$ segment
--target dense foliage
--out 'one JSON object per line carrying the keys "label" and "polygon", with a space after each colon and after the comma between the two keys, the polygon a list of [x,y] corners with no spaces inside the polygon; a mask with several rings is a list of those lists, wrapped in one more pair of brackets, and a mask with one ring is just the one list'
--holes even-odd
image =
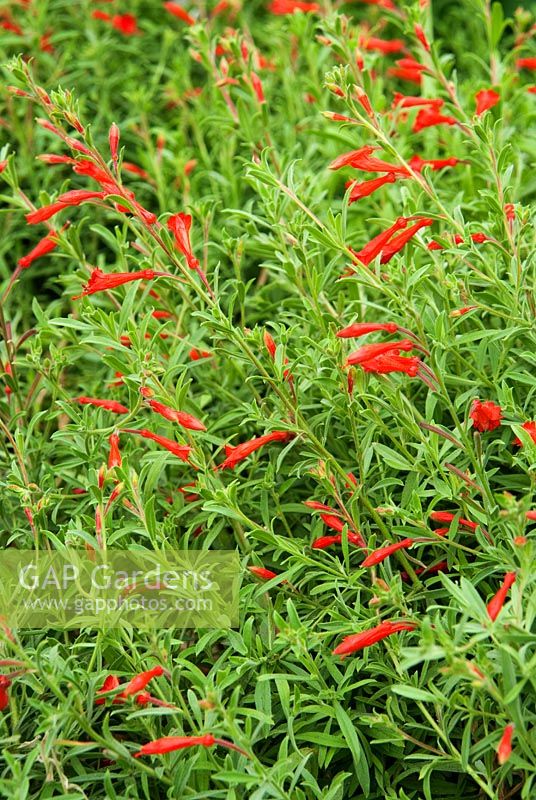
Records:
{"label": "dense foliage", "polygon": [[[535,191],[534,18],[522,8],[506,19],[500,4],[474,0],[446,3],[244,1],[176,3],[72,0],[0,2],[0,42],[4,55],[1,125],[0,352],[0,527],[2,548],[237,549],[243,566],[239,630],[15,630],[3,619],[0,631],[0,794],[9,798],[229,798],[304,800],[531,799],[536,791],[535,621],[536,415],[536,303],[531,206]],[[150,697],[126,693],[122,702],[94,703],[99,688],[114,689],[151,668]],[[168,754],[133,758],[141,745],[164,736],[203,736]]]}

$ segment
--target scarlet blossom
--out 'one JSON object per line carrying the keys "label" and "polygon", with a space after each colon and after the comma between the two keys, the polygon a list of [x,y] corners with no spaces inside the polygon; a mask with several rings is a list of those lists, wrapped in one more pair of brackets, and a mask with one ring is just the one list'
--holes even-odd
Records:
{"label": "scarlet blossom", "polygon": [[374,146],[366,145],[357,150],[351,151],[342,155],[337,158],[329,165],[329,169],[336,170],[346,166],[350,166],[355,169],[372,172],[383,172],[409,176],[408,170],[404,167],[398,167],[382,160],[371,156],[372,153],[379,148]]}
{"label": "scarlet blossom", "polygon": [[469,415],[473,422],[473,426],[480,432],[491,431],[500,426],[502,417],[502,410],[500,406],[490,401],[482,402],[476,398],[472,405],[471,410]]}
{"label": "scarlet blossom", "polygon": [[[337,515],[330,513],[321,513],[320,517],[325,524],[330,528],[342,533],[346,523]],[[348,529],[348,535],[349,541],[362,547],[365,547],[365,542],[359,533]]]}
{"label": "scarlet blossom", "polygon": [[179,736],[165,737],[154,740],[142,746],[140,750],[133,755],[136,758],[147,755],[159,755],[196,746],[211,747],[215,745],[219,745],[239,752],[243,755],[248,756],[246,752],[233,743],[225,740],[216,738],[211,734],[207,734],[199,736]]}
{"label": "scarlet blossom", "polygon": [[263,567],[253,566],[249,566],[248,569],[251,573],[257,577],[262,580],[270,580],[277,577],[277,573]]}
{"label": "scarlet blossom", "polygon": [[275,360],[276,350],[276,345],[275,341],[271,335],[267,330],[264,330],[263,335],[263,340],[266,348],[271,358]]}
{"label": "scarlet blossom", "polygon": [[159,665],[149,670],[141,673],[137,675],[128,682],[120,694],[123,697],[127,697],[136,694],[145,688],[150,681],[155,677],[161,676],[164,672],[163,666]]}
{"label": "scarlet blossom", "polygon": [[103,399],[94,398],[83,396],[73,398],[73,402],[77,402],[83,405],[90,405],[102,408],[111,412],[123,414],[129,412],[128,408],[116,401]]}
{"label": "scarlet blossom", "polygon": [[175,2],[164,2],[163,7],[171,14],[177,18],[185,22],[189,25],[195,25],[195,19],[183,8]]}
{"label": "scarlet blossom", "polygon": [[9,676],[5,675],[0,675],[0,711],[5,710],[9,704],[9,699],[8,690],[11,684],[11,680]]}
{"label": "scarlet blossom", "polygon": [[372,36],[362,35],[359,39],[359,45],[366,50],[379,52],[383,54],[397,53],[403,51],[405,47],[404,43],[401,39],[386,40]]}
{"label": "scarlet blossom", "polygon": [[527,87],[527,92],[531,94],[536,94],[536,85],[532,85],[532,86]]}
{"label": "scarlet blossom", "polygon": [[182,445],[171,439],[156,434],[147,429],[123,429],[123,432],[141,436],[144,438],[150,439],[179,458],[183,461],[188,462],[192,448],[188,445]]}
{"label": "scarlet blossom", "polygon": [[118,433],[116,431],[110,435],[109,440],[110,450],[108,460],[108,469],[110,470],[117,466],[117,467],[121,467],[122,463],[122,457],[119,448],[120,438]]}
{"label": "scarlet blossom", "polygon": [[454,167],[458,164],[463,163],[467,163],[462,160],[455,157],[451,157],[443,159],[422,159],[419,155],[414,155],[409,159],[408,163],[412,170],[416,172],[421,172],[426,167],[428,167],[435,171],[449,167]]}
{"label": "scarlet blossom", "polygon": [[531,511],[526,512],[526,519],[530,520],[531,521],[536,521],[536,511],[533,510]]}
{"label": "scarlet blossom", "polygon": [[410,631],[416,628],[415,623],[384,621],[376,626],[363,632],[345,637],[341,643],[334,649],[332,654],[341,656],[342,659],[349,655],[359,651],[366,647],[370,646],[396,633],[403,631]]}
{"label": "scarlet blossom", "polygon": [[418,96],[413,96],[405,95],[395,91],[391,108],[398,108],[396,107],[404,108],[423,107],[430,106],[439,109],[444,105],[444,101],[439,98],[425,98]]}
{"label": "scarlet blossom", "polygon": [[516,67],[519,69],[536,70],[536,57],[527,57],[521,58],[516,60]]}
{"label": "scarlet blossom", "polygon": [[406,374],[411,377],[416,377],[422,364],[421,360],[417,357],[408,357],[406,358],[388,353],[369,360],[368,360],[361,365],[362,369],[366,372],[378,374],[387,374],[396,372],[400,372]]}
{"label": "scarlet blossom", "polygon": [[226,459],[215,469],[232,469],[255,451],[272,442],[286,442],[293,438],[294,434],[287,431],[273,431],[273,432],[251,439],[236,446],[226,445],[225,449]]}
{"label": "scarlet blossom", "polygon": [[205,350],[200,350],[196,348],[192,348],[189,352],[189,357],[192,361],[196,361],[204,359],[211,358],[213,354],[209,351]]}
{"label": "scarlet blossom", "polygon": [[502,585],[487,605],[487,609],[488,615],[492,621],[496,620],[505,603],[508,591],[514,583],[517,577],[515,572],[509,572],[505,574]]}
{"label": "scarlet blossom", "polygon": [[361,565],[364,568],[372,567],[382,562],[386,559],[393,553],[399,550],[406,549],[414,543],[414,540],[410,538],[406,538],[400,541],[377,549],[368,555]]}
{"label": "scarlet blossom", "polygon": [[[435,521],[450,524],[456,515],[454,513],[446,511],[434,511],[430,513],[430,518]],[[478,523],[465,519],[461,518],[458,521],[458,525],[462,526],[474,531],[478,528]]]}
{"label": "scarlet blossom", "polygon": [[[311,545],[312,549],[325,549],[335,544],[342,544],[343,536],[341,533],[336,535],[332,535],[322,536],[316,539]],[[357,534],[348,531],[347,537],[349,542],[359,547],[365,547],[362,538]]]}
{"label": "scarlet blossom", "polygon": [[492,89],[485,89],[480,91],[475,94],[476,107],[475,112],[477,116],[481,115],[487,110],[495,106],[500,100],[500,94]]}
{"label": "scarlet blossom", "polygon": [[336,336],[339,338],[356,338],[369,333],[379,331],[385,331],[390,333],[394,333],[398,331],[399,327],[396,323],[389,322],[387,323],[370,323],[363,322],[359,323],[354,323],[336,332]]}
{"label": "scarlet blossom", "polygon": [[[18,264],[20,268],[27,269],[36,260],[50,253],[56,248],[58,243],[56,231],[52,231],[41,239],[35,247],[26,255],[19,259]],[[61,229],[64,230],[66,226]]]}
{"label": "scarlet blossom", "polygon": [[111,23],[112,27],[119,31],[121,33],[126,36],[131,36],[139,34],[140,31],[137,25],[137,20],[135,16],[131,14],[117,14],[112,17]]}
{"label": "scarlet blossom", "polygon": [[314,510],[318,510],[330,512],[337,515],[339,512],[336,511],[329,506],[325,504],[321,503],[317,501],[310,500],[308,501],[304,501],[305,506]]}
{"label": "scarlet blossom", "polygon": [[433,224],[433,220],[428,218],[422,218],[416,222],[401,233],[389,240],[386,245],[382,248],[381,253],[380,263],[384,264],[389,262],[393,256],[397,254],[421,228],[429,226]]}
{"label": "scarlet blossom", "polygon": [[423,65],[411,58],[403,58],[396,61],[397,66],[388,69],[387,74],[393,77],[420,85],[422,81],[422,72],[427,71],[427,67]]}
{"label": "scarlet blossom", "polygon": [[396,5],[390,0],[361,0],[362,3],[370,5],[374,5],[387,10],[396,10]]}
{"label": "scarlet blossom", "polygon": [[112,124],[109,130],[109,144],[110,152],[114,166],[117,167],[118,156],[118,152],[120,136],[120,131],[116,123],[112,123]]}
{"label": "scarlet blossom", "polygon": [[71,164],[75,164],[76,160],[70,157],[65,155],[55,154],[42,154],[37,156],[38,159],[44,163],[51,165],[56,165],[66,163]]}
{"label": "scarlet blossom", "polygon": [[30,224],[35,224],[46,221],[67,207],[78,206],[83,203],[93,200],[101,200],[106,196],[106,192],[101,192],[82,190],[71,190],[59,196],[56,201],[48,205],[38,209],[25,215],[26,221]]}
{"label": "scarlet blossom", "polygon": [[414,26],[414,31],[417,38],[423,46],[428,53],[430,50],[430,45],[425,34],[424,30],[420,24],[416,23]]}
{"label": "scarlet blossom", "polygon": [[505,726],[504,730],[497,748],[497,755],[498,761],[501,766],[505,764],[510,758],[512,751],[512,740],[515,728],[514,724],[510,723]]}
{"label": "scarlet blossom", "polygon": [[316,3],[308,2],[302,2],[298,0],[272,0],[272,2],[267,9],[274,15],[285,15],[300,11],[304,13],[316,13],[320,10],[320,6]]}
{"label": "scarlet blossom", "polygon": [[436,108],[422,108],[418,112],[412,127],[412,132],[417,133],[426,128],[439,125],[453,125],[457,124],[457,120],[454,117],[441,114]]}
{"label": "scarlet blossom", "polygon": [[206,431],[206,427],[202,422],[192,415],[185,412],[179,411],[169,407],[156,400],[149,400],[148,404],[152,410],[169,420],[177,423],[183,427],[191,430]]}
{"label": "scarlet blossom", "polygon": [[[534,443],[536,444],[536,421],[527,421],[521,426],[529,435]],[[522,443],[520,439],[516,437],[514,441],[514,445],[518,446],[522,446]]]}
{"label": "scarlet blossom", "polygon": [[182,213],[178,213],[168,218],[167,226],[174,236],[175,242],[179,250],[186,258],[188,266],[193,270],[199,269],[199,261],[194,257],[191,246],[190,237],[190,231],[192,220],[190,215]]}
{"label": "scarlet blossom", "polygon": [[463,316],[473,310],[474,310],[478,308],[478,306],[466,306],[458,309],[456,309],[450,312],[449,316],[452,317],[456,317]]}
{"label": "scarlet blossom", "polygon": [[346,188],[352,187],[348,199],[349,206],[361,198],[369,196],[380,188],[388,183],[394,183],[396,180],[396,175],[391,172],[383,176],[359,183],[355,181],[350,181],[346,184]]}
{"label": "scarlet blossom", "polygon": [[255,93],[255,95],[259,104],[263,104],[266,102],[263,89],[262,83],[260,79],[256,73],[251,72],[250,77],[252,87]]}
{"label": "scarlet blossom", "polygon": [[[97,695],[105,694],[114,690],[120,686],[120,682],[117,676],[113,675],[106,676],[106,678],[101,688],[97,691]],[[95,705],[100,705],[104,704],[106,698],[102,697],[98,697],[95,701]],[[122,700],[116,696],[112,700],[113,704],[118,704],[122,702]]]}
{"label": "scarlet blossom", "polygon": [[8,164],[8,160],[7,159],[5,160],[0,161],[0,175],[5,170]]}
{"label": "scarlet blossom", "polygon": [[105,273],[98,268],[92,270],[90,277],[81,294],[74,297],[76,299],[103,291],[110,290],[127,283],[139,280],[151,280],[159,275],[153,269],[146,269],[135,272],[117,273]]}
{"label": "scarlet blossom", "polygon": [[354,258],[367,266],[378,256],[393,234],[407,226],[409,219],[400,217],[387,229],[372,239],[359,251],[352,251]]}
{"label": "scarlet blossom", "polygon": [[144,169],[133,163],[123,161],[121,165],[122,169],[126,171],[136,175],[145,180],[149,180],[150,178],[149,174]]}
{"label": "scarlet blossom", "polygon": [[407,352],[413,349],[415,345],[408,339],[404,339],[397,342],[383,342],[364,345],[349,355],[344,366],[353,366],[364,363],[371,359],[390,353],[398,356],[401,350]]}
{"label": "scarlet blossom", "polygon": [[150,704],[161,707],[170,708],[174,708],[176,707],[169,703],[167,703],[153,696],[149,692],[143,691],[137,694],[135,701],[137,705],[144,706]]}
{"label": "scarlet blossom", "polygon": [[163,310],[161,310],[157,309],[150,313],[152,317],[158,320],[161,319],[168,319],[173,317],[173,313]]}

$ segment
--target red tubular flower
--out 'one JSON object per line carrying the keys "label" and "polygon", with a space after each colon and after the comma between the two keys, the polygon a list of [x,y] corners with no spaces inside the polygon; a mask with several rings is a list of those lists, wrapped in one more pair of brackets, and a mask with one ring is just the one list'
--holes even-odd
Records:
{"label": "red tubular flower", "polygon": [[185,22],[190,26],[195,24],[195,20],[188,12],[175,2],[164,2],[163,7],[171,14],[177,18]]}
{"label": "red tubular flower", "polygon": [[83,405],[87,404],[92,406],[99,407],[114,413],[129,413],[129,409],[117,401],[80,396],[80,397],[73,398],[73,402],[77,402]]}
{"label": "red tubular flower", "polygon": [[25,215],[26,221],[30,224],[35,224],[46,221],[67,207],[78,206],[83,203],[93,200],[101,200],[106,196],[106,192],[101,192],[82,190],[71,190],[59,196],[56,201],[48,205],[38,209]]}
{"label": "red tubular flower", "polygon": [[498,761],[501,766],[509,760],[512,752],[512,740],[515,728],[514,724],[510,723],[505,726],[504,730],[497,748],[497,755]]}
{"label": "red tubular flower", "polygon": [[350,205],[362,198],[370,195],[386,184],[389,183],[394,183],[396,180],[396,175],[393,173],[387,173],[386,175],[381,177],[359,183],[355,181],[350,181],[346,184],[346,188],[351,187],[351,191],[348,200],[348,204]]}
{"label": "red tubular flower", "polygon": [[263,104],[266,102],[263,89],[262,83],[260,79],[256,73],[251,72],[250,77],[252,87],[255,93],[255,95],[259,104]]}
{"label": "red tubular flower", "polygon": [[400,79],[420,85],[422,81],[421,73],[427,71],[427,67],[423,65],[411,58],[404,58],[396,61],[397,67],[388,68],[387,74]]}
{"label": "red tubular flower", "polygon": [[232,469],[255,451],[272,442],[286,442],[293,438],[295,435],[287,431],[273,431],[273,432],[251,439],[236,446],[226,445],[225,447],[226,459],[215,469]]}
{"label": "red tubular flower", "polygon": [[536,521],[536,511],[532,510],[527,512],[526,513],[526,519],[530,520],[531,521]]}
{"label": "red tubular flower", "polygon": [[172,704],[168,703],[157,698],[153,696],[148,692],[142,691],[136,696],[135,701],[137,705],[144,706],[150,704],[160,707],[171,708],[176,708]]}
{"label": "red tubular flower", "polygon": [[188,462],[192,448],[187,445],[182,445],[171,439],[155,434],[147,429],[123,429],[122,432],[138,435],[153,441],[179,458],[183,461]]}
{"label": "red tubular flower", "polygon": [[126,36],[131,36],[138,35],[140,31],[137,25],[137,20],[135,16],[131,14],[117,14],[112,17],[111,23],[112,27],[119,31],[121,33]]}
{"label": "red tubular flower", "polygon": [[426,51],[430,53],[430,45],[422,27],[420,24],[416,23],[414,26],[414,31],[417,38],[423,46]]}
{"label": "red tubular flower", "polygon": [[354,258],[367,266],[378,256],[393,234],[407,226],[408,222],[408,218],[400,217],[387,229],[375,237],[359,251],[352,251]]}
{"label": "red tubular flower", "polygon": [[454,117],[441,114],[436,108],[422,108],[418,112],[412,127],[412,132],[417,133],[426,128],[444,124],[445,125],[453,125],[457,124],[457,121]]}
{"label": "red tubular flower", "polygon": [[263,336],[263,340],[266,348],[271,358],[275,360],[276,350],[276,345],[275,341],[271,335],[267,330],[264,330]]}
{"label": "red tubular flower", "polygon": [[322,536],[316,539],[311,545],[312,549],[325,549],[330,546],[334,544],[341,544],[342,540],[342,534],[338,534],[336,535],[332,535]]}
{"label": "red tubular flower", "polygon": [[509,572],[506,573],[500,588],[487,605],[487,609],[488,615],[492,621],[496,620],[505,603],[508,591],[514,583],[516,579],[516,572]]}
{"label": "red tubular flower", "polygon": [[394,255],[398,253],[407,243],[421,228],[429,226],[433,224],[433,220],[428,218],[422,218],[401,233],[391,239],[381,251],[381,256],[380,263],[383,264],[388,263]]}
{"label": "red tubular flower", "polygon": [[[342,534],[344,528],[346,523],[338,516],[331,513],[321,513],[320,517],[325,524],[330,528],[335,530]],[[360,547],[365,547],[366,544],[359,532],[356,532],[352,530],[348,530],[347,534],[349,542]],[[342,541],[342,535],[339,540]]]}
{"label": "red tubular flower", "polygon": [[150,280],[157,277],[158,273],[151,269],[146,269],[135,272],[117,273],[105,273],[98,268],[93,269],[89,279],[81,294],[73,297],[72,299],[76,299],[103,291],[110,290],[127,283],[139,280]]}
{"label": "red tubular flower", "polygon": [[262,580],[270,580],[277,577],[277,573],[274,572],[266,568],[262,567],[253,566],[249,566],[248,569],[251,573]]}
{"label": "red tubular flower", "polygon": [[[19,259],[18,264],[22,269],[27,269],[36,260],[50,253],[56,248],[58,243],[56,237],[58,232],[52,231],[42,239],[38,243],[27,255]],[[67,225],[63,226],[62,231],[67,227]]]}
{"label": "red tubular flower", "polygon": [[475,112],[477,116],[481,115],[487,110],[495,106],[500,101],[500,97],[499,93],[492,89],[484,89],[477,92],[475,96],[476,106]]}
{"label": "red tubular flower", "polygon": [[189,352],[189,357],[192,361],[196,361],[208,358],[211,358],[213,354],[209,351],[204,350],[200,350],[196,348],[192,348]]}
{"label": "red tubular flower", "polygon": [[415,345],[408,339],[404,339],[397,342],[384,342],[364,345],[349,355],[344,366],[354,366],[368,361],[384,355],[388,353],[398,356],[401,350],[407,352],[411,351]]}
{"label": "red tubular flower", "polygon": [[154,677],[160,676],[165,672],[162,666],[159,665],[149,670],[141,673],[137,675],[128,682],[123,690],[121,691],[120,696],[124,698],[134,695],[143,690]]}
{"label": "red tubular flower", "polygon": [[201,736],[182,736],[164,737],[150,742],[142,746],[140,750],[133,754],[136,758],[147,755],[159,755],[195,746],[211,747],[215,745],[219,745],[236,751],[248,757],[248,754],[232,742],[216,738],[211,734],[206,734]]}
{"label": "red tubular flower", "polygon": [[[521,426],[530,436],[533,442],[536,444],[536,421],[527,421]],[[520,439],[516,437],[514,441],[514,445],[518,446],[522,446],[522,443]]]}
{"label": "red tubular flower", "polygon": [[192,220],[190,215],[182,213],[177,213],[169,218],[167,222],[167,226],[174,236],[176,245],[180,251],[186,258],[188,266],[193,270],[199,269],[199,261],[194,257],[191,246],[190,239],[190,231]]}
{"label": "red tubular flower", "polygon": [[[434,511],[430,513],[430,518],[435,521],[450,524],[456,515],[454,513],[445,511]],[[479,524],[475,522],[466,519],[460,518],[457,525],[465,527],[473,531],[477,529]]]}
{"label": "red tubular flower", "polygon": [[369,360],[360,365],[365,372],[380,374],[387,374],[395,372],[400,372],[406,374],[411,377],[416,377],[422,364],[421,360],[417,357],[410,357],[406,358],[388,353]]}
{"label": "red tubular flower", "polygon": [[519,69],[536,70],[536,57],[527,57],[521,58],[516,60],[516,67]]}
{"label": "red tubular flower", "polygon": [[400,327],[395,323],[390,322],[386,323],[370,323],[362,322],[360,323],[354,323],[338,331],[335,335],[339,338],[356,338],[369,333],[379,331],[386,331],[390,333],[395,333]]}
{"label": "red tubular flower", "polygon": [[386,40],[371,36],[363,35],[359,37],[359,45],[366,50],[379,52],[385,55],[387,54],[400,52],[404,50],[405,46],[404,42],[400,39]]}
{"label": "red tubular flower", "polygon": [[330,512],[336,515],[340,514],[339,513],[326,504],[321,503],[317,501],[309,500],[311,501],[304,501],[305,506],[314,510],[318,510]]}
{"label": "red tubular flower", "polygon": [[410,538],[406,538],[398,542],[377,549],[368,555],[366,559],[362,562],[361,566],[365,568],[374,566],[382,562],[395,552],[402,549],[406,549],[414,543],[414,540]]}
{"label": "red tubular flower", "polygon": [[163,404],[155,400],[149,400],[148,404],[152,410],[169,420],[177,423],[183,427],[192,430],[203,431],[207,430],[203,423],[195,417],[185,412],[178,411]]}
{"label": "red tubular flower", "polygon": [[36,157],[44,163],[51,165],[56,165],[66,163],[71,164],[75,164],[76,160],[68,156],[63,155],[51,154],[42,154]]}
{"label": "red tubular flower", "polygon": [[116,123],[112,123],[112,124],[109,130],[109,145],[111,157],[115,168],[117,168],[118,155],[118,151],[120,138],[120,131]]}
{"label": "red tubular flower", "polygon": [[345,637],[341,643],[334,649],[332,654],[341,656],[342,659],[351,654],[359,651],[366,647],[370,646],[398,632],[414,630],[417,626],[413,623],[385,621],[372,628],[363,632]]}
{"label": "red tubular flower", "polygon": [[143,169],[134,163],[128,162],[123,161],[121,167],[126,171],[137,175],[145,180],[151,179],[150,178],[149,174]]}
{"label": "red tubular flower", "polygon": [[381,172],[392,173],[398,175],[408,176],[409,174],[405,167],[398,167],[382,160],[371,156],[372,153],[379,148],[369,145],[365,145],[357,150],[346,153],[340,156],[329,165],[329,169],[336,170],[346,166],[350,166],[355,169],[372,172]]}
{"label": "red tubular flower", "polygon": [[430,159],[426,160],[417,155],[413,155],[409,160],[408,163],[414,172],[422,172],[424,167],[429,167],[435,171],[448,167],[454,167],[460,163],[467,163],[460,159],[453,157],[442,159]]}
{"label": "red tubular flower", "polygon": [[419,96],[409,96],[395,91],[391,108],[396,108],[398,107],[403,108],[424,107],[428,106],[433,107],[439,110],[444,105],[444,101],[439,98],[423,98]]}
{"label": "red tubular flower", "polygon": [[373,5],[383,8],[387,10],[396,10],[396,5],[390,0],[361,0],[364,4]]}
{"label": "red tubular flower", "polygon": [[490,401],[482,402],[476,398],[472,405],[471,410],[469,415],[473,422],[473,426],[480,432],[491,431],[500,426],[502,417],[502,410],[500,406]]}
{"label": "red tubular flower", "polygon": [[[106,677],[101,688],[95,693],[98,695],[106,694],[115,689],[119,687],[120,683],[119,679],[114,675],[110,675]],[[106,698],[100,697],[95,700],[95,705],[104,705]],[[116,695],[111,701],[115,704],[119,704],[123,700]]]}
{"label": "red tubular flower", "polygon": [[320,6],[316,3],[312,2],[302,2],[298,0],[273,0],[267,9],[274,15],[285,15],[300,11],[304,13],[316,13],[320,10]]}
{"label": "red tubular flower", "polygon": [[121,467],[122,463],[122,457],[119,448],[120,438],[118,433],[115,432],[110,435],[109,440],[110,450],[108,460],[108,469],[110,470],[117,466],[117,467]]}

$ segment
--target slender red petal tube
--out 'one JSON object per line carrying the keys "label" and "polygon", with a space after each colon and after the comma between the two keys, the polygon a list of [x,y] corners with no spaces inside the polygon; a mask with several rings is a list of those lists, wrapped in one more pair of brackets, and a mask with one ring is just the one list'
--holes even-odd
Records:
{"label": "slender red petal tube", "polygon": [[225,740],[215,738],[212,734],[206,734],[201,736],[182,736],[164,737],[150,742],[142,746],[140,750],[134,754],[134,757],[140,757],[146,755],[158,755],[195,746],[211,747],[215,745],[219,745],[237,751],[243,755],[248,756],[246,752],[233,743]]}
{"label": "slender red petal tube", "polygon": [[363,632],[345,637],[341,643],[333,651],[333,655],[339,655],[343,658],[374,644],[398,632],[414,630],[417,626],[413,623],[385,621],[372,628]]}
{"label": "slender red petal tube", "polygon": [[421,360],[417,357],[409,357],[405,358],[393,353],[389,352],[368,360],[361,364],[361,368],[366,372],[380,374],[387,374],[395,372],[400,372],[406,374],[411,377],[416,377],[422,364]]}
{"label": "slender red petal tube", "polygon": [[487,605],[487,611],[489,616],[492,621],[496,620],[506,600],[507,594],[516,579],[516,572],[508,572],[505,576],[502,584],[500,588]]}
{"label": "slender red petal tube", "polygon": [[[434,511],[430,513],[430,518],[438,522],[446,523],[450,524],[456,515],[454,513],[445,511]],[[466,519],[460,518],[458,522],[458,525],[465,527],[471,530],[476,530],[479,524],[475,522]]]}
{"label": "slender red petal tube", "polygon": [[146,269],[130,273],[105,273],[97,267],[92,272],[88,281],[81,294],[73,297],[75,299],[103,291],[109,290],[132,281],[143,280],[150,280],[157,277],[157,273],[151,269]]}
{"label": "slender red petal tube", "polygon": [[226,459],[215,469],[232,469],[240,462],[257,450],[272,442],[286,442],[293,438],[294,434],[287,431],[273,431],[273,432],[251,439],[236,446],[226,445],[225,447]]}
{"label": "slender red petal tube", "polygon": [[274,572],[268,569],[263,567],[253,566],[248,566],[248,570],[254,575],[259,578],[263,580],[269,580],[277,577],[277,573]]}
{"label": "slender red petal tube", "polygon": [[396,175],[391,172],[381,177],[361,182],[351,181],[346,184],[346,188],[351,187],[351,191],[348,200],[348,204],[350,205],[362,198],[369,196],[386,184],[396,182]]}
{"label": "slender red petal tube", "polygon": [[[57,236],[57,231],[52,231],[41,239],[35,247],[25,256],[19,259],[18,264],[22,269],[27,269],[36,260],[50,253],[56,248],[58,243],[56,238]],[[63,226],[63,231],[66,226]]]}
{"label": "slender red petal tube", "polygon": [[344,366],[362,364],[367,361],[389,353],[398,356],[401,350],[407,352],[411,351],[415,347],[415,343],[408,339],[403,340],[391,342],[383,342],[364,345],[349,355]]}
{"label": "slender red petal tube", "polygon": [[407,176],[410,174],[406,168],[397,166],[371,156],[372,153],[379,148],[370,145],[366,145],[357,150],[346,153],[340,156],[329,165],[329,169],[336,170],[349,165],[355,169],[372,172],[384,172]]}
{"label": "slender red petal tube", "polygon": [[487,110],[494,107],[500,100],[500,94],[491,88],[478,91],[475,96],[476,106],[475,112],[477,116],[481,115]]}
{"label": "slender red petal tube", "polygon": [[155,400],[149,400],[148,404],[152,410],[169,420],[175,422],[188,429],[200,431],[206,431],[205,425],[195,417],[185,412],[178,411],[163,404]]}
{"label": "slender red petal tube", "polygon": [[159,665],[149,670],[141,673],[137,675],[128,682],[120,694],[121,697],[126,697],[134,695],[143,690],[154,677],[160,676],[165,672],[162,666]]}
{"label": "slender red petal tube", "polygon": [[108,461],[108,469],[111,469],[117,466],[121,468],[122,460],[121,454],[119,448],[119,442],[120,440],[118,432],[115,432],[110,435],[109,440],[110,449]]}
{"label": "slender red petal tube", "polygon": [[129,409],[117,401],[80,396],[80,397],[73,398],[73,402],[77,402],[84,405],[85,404],[96,406],[115,413],[128,413]]}
{"label": "slender red petal tube", "polygon": [[303,0],[273,0],[268,8],[268,10],[275,15],[284,15],[291,14],[297,11],[301,11],[304,13],[315,13],[320,10],[320,6],[314,2],[303,2]]}
{"label": "slender red petal tube", "polygon": [[[120,682],[117,676],[113,675],[108,675],[105,680],[101,688],[97,691],[97,695],[105,694],[119,687]],[[100,697],[95,700],[95,705],[101,705],[105,703],[106,698]],[[123,702],[121,698],[116,695],[113,697],[112,701],[115,705]]]}
{"label": "slender red petal tube", "polygon": [[187,445],[182,445],[172,440],[154,433],[147,429],[123,429],[122,432],[141,436],[144,438],[150,439],[182,460],[188,462],[192,448]]}
{"label": "slender red petal tube", "polygon": [[427,106],[434,107],[438,109],[444,105],[444,101],[439,98],[425,98],[418,96],[409,96],[395,91],[391,108],[395,108],[399,107],[402,108],[425,107]]}
{"label": "slender red petal tube", "polygon": [[118,156],[118,152],[120,137],[120,131],[118,127],[114,121],[111,126],[109,130],[109,144],[110,152],[114,166],[117,167]]}
{"label": "slender red petal tube", "polygon": [[457,164],[466,162],[455,157],[450,157],[442,159],[422,159],[419,155],[414,155],[409,159],[408,163],[414,172],[421,172],[424,167],[429,167],[435,171],[449,167],[455,167]]}
{"label": "slender red petal tube", "polygon": [[339,513],[333,509],[329,506],[325,504],[321,503],[317,501],[304,501],[305,506],[314,510],[318,510],[330,512],[336,515]]}
{"label": "slender red petal tube", "polygon": [[387,229],[375,237],[358,252],[353,251],[354,257],[363,264],[367,266],[378,256],[393,234],[407,226],[409,219],[400,217]]}
{"label": "slender red petal tube", "polygon": [[71,190],[59,196],[56,201],[48,205],[38,209],[25,215],[26,221],[30,224],[36,224],[47,220],[67,207],[77,206],[84,202],[98,199],[102,199],[106,196],[104,192],[100,192],[81,190]]}
{"label": "slender red petal tube", "polygon": [[384,248],[382,248],[380,262],[382,264],[388,263],[394,255],[398,253],[407,243],[421,228],[429,226],[433,224],[433,220],[428,218],[422,218],[401,233],[396,236],[388,242]]}
{"label": "slender red petal tube", "polygon": [[374,551],[368,555],[366,559],[362,562],[361,566],[367,568],[381,563],[393,553],[399,550],[409,548],[415,541],[409,537],[398,542],[385,546]]}
{"label": "slender red petal tube", "polygon": [[372,332],[381,331],[386,331],[390,333],[395,333],[400,327],[395,323],[390,322],[386,323],[370,323],[362,322],[360,323],[354,323],[338,331],[335,335],[339,338],[357,338]]}
{"label": "slender red petal tube", "polygon": [[527,519],[531,521],[536,521],[536,510],[532,510],[527,512],[526,513],[526,519]]}
{"label": "slender red petal tube", "polygon": [[497,749],[497,755],[498,761],[501,766],[509,760],[512,752],[512,740],[515,728],[514,724],[510,723],[505,727],[498,746]]}
{"label": "slender red petal tube", "polygon": [[191,214],[178,213],[168,218],[167,226],[173,235],[177,246],[180,251],[185,257],[188,265],[190,269],[197,270],[199,267],[199,261],[194,257],[191,246],[190,237],[190,230],[192,222]]}
{"label": "slender red petal tube", "polygon": [[183,8],[175,2],[164,2],[163,7],[171,14],[182,21],[186,22],[190,26],[195,24],[195,19]]}
{"label": "slender red petal tube", "polygon": [[372,36],[364,35],[359,37],[359,45],[366,50],[379,52],[385,55],[393,53],[398,53],[404,50],[405,46],[404,42],[402,40],[398,39],[387,40]]}
{"label": "slender red petal tube", "polygon": [[536,70],[536,57],[523,57],[525,58],[520,58],[516,60],[516,68],[521,69]]}
{"label": "slender red petal tube", "polygon": [[417,133],[429,127],[440,125],[447,125],[451,126],[457,124],[457,120],[451,116],[443,115],[435,108],[426,107],[419,110],[412,127],[412,132]]}

